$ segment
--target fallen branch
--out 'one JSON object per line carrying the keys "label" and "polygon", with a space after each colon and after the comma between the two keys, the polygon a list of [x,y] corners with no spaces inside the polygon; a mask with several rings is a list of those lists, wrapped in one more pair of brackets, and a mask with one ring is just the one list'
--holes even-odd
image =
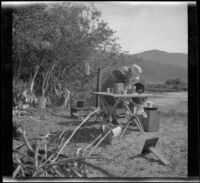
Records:
{"label": "fallen branch", "polygon": [[20,166],[23,177],[25,177],[25,172],[22,166],[21,167]]}
{"label": "fallen branch", "polygon": [[[83,163],[87,160],[91,159],[95,159],[98,161],[106,158],[99,158],[96,154],[88,155],[88,153],[83,153],[79,154],[75,149],[75,156],[68,156],[68,154],[62,154],[62,151],[66,146],[79,128],[92,116],[100,110],[96,110],[87,116],[78,127],[74,130],[72,134],[68,135],[70,136],[65,142],[66,135],[67,130],[57,133],[49,138],[49,133],[47,133],[43,136],[41,138],[37,139],[35,144],[32,144],[31,141],[32,139],[28,140],[26,134],[26,129],[23,130],[24,143],[27,147],[28,151],[24,151],[27,153],[22,155],[21,157],[21,153],[18,149],[13,151],[13,162],[16,168],[13,173],[13,176],[24,177],[48,177],[52,176],[53,177],[57,176],[62,177],[87,177],[87,169],[90,165]],[[101,140],[102,134],[97,137],[89,144],[82,149],[85,151],[91,147],[97,140]],[[52,144],[52,139],[56,139],[59,143]],[[107,170],[101,170],[107,175],[113,176],[105,171]],[[51,145],[56,150],[50,151]],[[100,167],[97,171],[101,171]],[[98,146],[95,146],[94,150]],[[23,149],[21,149],[23,153]],[[95,167],[95,165],[92,166]]]}
{"label": "fallen branch", "polygon": [[60,149],[55,158],[56,159],[53,159],[51,163],[54,163],[58,157],[61,152],[62,152],[65,147],[69,142],[80,127],[87,121],[91,118],[91,115],[92,117],[95,113],[99,112],[99,109],[97,109],[97,110],[89,114],[78,126],[73,132],[66,142],[64,144]]}
{"label": "fallen branch", "polygon": [[47,159],[47,142],[45,138],[44,144],[45,142],[44,147],[44,152],[45,150],[44,154],[45,152],[44,156],[45,160]]}
{"label": "fallen branch", "polygon": [[55,172],[61,177],[65,177],[59,170],[55,169]]}
{"label": "fallen branch", "polygon": [[21,165],[18,165],[13,174],[13,178],[15,178],[19,172],[21,168]]}
{"label": "fallen branch", "polygon": [[109,130],[103,137],[96,145],[90,152],[89,155],[93,154],[92,153],[100,144],[107,136],[112,130]]}
{"label": "fallen branch", "polygon": [[24,128],[23,135],[24,139],[27,146],[29,150],[33,153],[35,153],[34,149],[32,147],[29,143],[26,136],[26,132]]}
{"label": "fallen branch", "polygon": [[73,168],[71,167],[70,169],[76,176],[81,178],[82,176],[83,178],[83,175]]}
{"label": "fallen branch", "polygon": [[83,149],[84,150],[85,150],[94,144],[102,135],[101,133],[94,141]]}
{"label": "fallen branch", "polygon": [[[36,149],[34,159],[34,164],[36,170],[38,167],[38,155],[39,145],[36,145]],[[36,142],[36,144],[37,144],[37,143]]]}
{"label": "fallen branch", "polygon": [[15,149],[13,150],[18,150],[19,149],[25,145],[24,143],[21,144],[17,146],[12,147]]}
{"label": "fallen branch", "polygon": [[112,174],[106,170],[105,170],[102,168],[91,163],[85,161],[81,161],[81,163],[86,164],[86,165],[91,167],[97,170],[110,177],[118,177],[116,175]]}

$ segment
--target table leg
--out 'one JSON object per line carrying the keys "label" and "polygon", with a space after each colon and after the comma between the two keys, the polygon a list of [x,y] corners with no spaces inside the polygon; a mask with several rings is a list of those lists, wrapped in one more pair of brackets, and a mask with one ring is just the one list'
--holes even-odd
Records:
{"label": "table leg", "polygon": [[126,104],[124,104],[131,116],[136,118],[135,122],[141,133],[144,134],[144,130],[138,117],[136,116],[138,115],[133,114],[128,105]]}
{"label": "table leg", "polygon": [[120,139],[122,139],[127,129],[130,124],[131,120],[131,117],[127,122],[127,123],[124,130],[123,131],[120,137]]}
{"label": "table leg", "polygon": [[115,104],[112,106],[109,105],[106,100],[102,97],[101,98],[101,105],[103,109],[103,110],[107,116],[106,119],[109,119],[111,117],[115,119],[116,120],[118,119],[116,118],[115,118],[115,114],[114,113],[116,109],[118,104],[119,104],[120,100],[116,100]]}
{"label": "table leg", "polygon": [[[135,120],[135,122],[139,129],[142,134],[144,134],[144,130],[140,122],[137,118],[133,119]],[[136,117],[135,115],[134,117]]]}

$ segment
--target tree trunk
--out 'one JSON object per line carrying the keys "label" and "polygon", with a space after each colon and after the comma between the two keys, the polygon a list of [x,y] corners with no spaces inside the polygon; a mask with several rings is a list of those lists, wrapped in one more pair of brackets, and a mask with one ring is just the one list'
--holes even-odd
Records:
{"label": "tree trunk", "polygon": [[61,108],[63,108],[63,109],[68,107],[69,106],[70,96],[70,91],[67,89],[66,88],[64,92],[64,96],[65,100],[64,103]]}
{"label": "tree trunk", "polygon": [[39,97],[38,106],[39,108],[44,109],[46,108],[47,98],[42,96],[43,97]]}
{"label": "tree trunk", "polygon": [[43,61],[40,65],[36,65],[34,75],[32,80],[30,90],[32,95],[33,94],[35,93],[33,91],[35,79],[37,75],[41,65],[42,65]]}
{"label": "tree trunk", "polygon": [[46,91],[49,85],[49,79],[56,65],[56,63],[52,64],[52,65],[46,73],[43,80],[42,89],[42,96],[45,96]]}

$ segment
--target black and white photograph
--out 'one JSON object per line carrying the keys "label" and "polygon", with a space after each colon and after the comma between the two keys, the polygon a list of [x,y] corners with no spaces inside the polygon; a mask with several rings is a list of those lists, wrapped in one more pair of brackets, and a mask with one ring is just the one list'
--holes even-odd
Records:
{"label": "black and white photograph", "polygon": [[[9,2],[3,1],[2,9],[11,8],[11,50],[10,54],[12,71],[11,91],[12,141],[11,153],[12,163],[12,175],[9,180],[21,181],[32,180],[62,180],[67,181],[82,180],[86,181],[117,180],[151,180],[155,178],[159,180],[172,178],[184,180],[188,177],[188,123],[193,121],[188,119],[188,98],[189,82],[188,75],[189,59],[188,4],[195,6],[195,2],[158,2],[110,1],[73,1]],[[7,78],[3,77],[4,82],[8,82]],[[4,63],[7,58],[4,54]]]}

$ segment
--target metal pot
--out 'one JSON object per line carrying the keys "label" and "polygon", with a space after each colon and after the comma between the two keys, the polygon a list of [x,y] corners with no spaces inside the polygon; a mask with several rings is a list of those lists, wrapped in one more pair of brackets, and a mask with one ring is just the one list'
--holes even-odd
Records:
{"label": "metal pot", "polygon": [[124,89],[124,83],[115,83],[114,86],[114,92],[115,94],[119,94],[123,93]]}

